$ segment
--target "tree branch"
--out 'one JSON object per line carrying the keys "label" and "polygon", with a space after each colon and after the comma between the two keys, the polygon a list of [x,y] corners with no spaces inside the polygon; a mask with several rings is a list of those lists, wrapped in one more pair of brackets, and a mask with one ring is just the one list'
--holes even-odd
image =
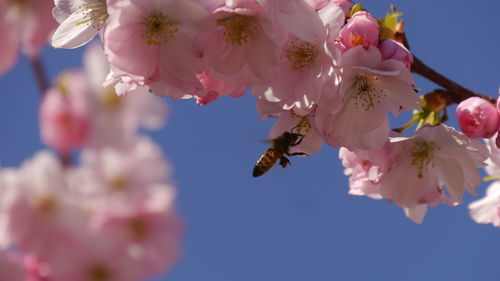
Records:
{"label": "tree branch", "polygon": [[427,79],[448,90],[442,93],[449,95],[450,100],[454,103],[459,103],[464,100],[471,97],[477,96],[487,100],[496,105],[496,99],[486,95],[480,94],[468,89],[453,81],[429,67],[418,58],[414,55],[414,60],[411,67],[411,71],[422,76]]}
{"label": "tree branch", "polygon": [[[47,90],[49,89],[50,83],[41,60],[38,56],[34,58],[30,58],[30,63],[34,73],[40,93],[40,95],[43,99]],[[58,157],[63,167],[70,167],[72,162],[71,154],[58,153]]]}

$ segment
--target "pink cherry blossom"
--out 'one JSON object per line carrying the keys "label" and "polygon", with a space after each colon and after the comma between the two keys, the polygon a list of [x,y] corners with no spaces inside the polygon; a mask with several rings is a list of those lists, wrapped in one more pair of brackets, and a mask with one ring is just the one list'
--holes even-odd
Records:
{"label": "pink cherry blossom", "polygon": [[334,3],[338,6],[343,10],[345,15],[348,16],[354,4],[351,0],[306,0],[315,10],[319,10],[326,6],[330,3]]}
{"label": "pink cherry blossom", "polygon": [[375,199],[381,199],[380,190],[380,179],[390,168],[388,144],[377,150],[357,150],[354,152],[342,147],[339,151],[339,157],[342,161],[342,165],[345,167],[344,174],[349,177],[349,194],[356,195],[365,195]]}
{"label": "pink cherry blossom", "polygon": [[414,81],[405,65],[399,61],[393,60],[382,61],[381,55],[378,49],[372,46],[367,49],[360,46],[347,50],[342,57],[342,79],[339,90],[333,83],[330,92],[324,95],[324,100],[319,103],[316,113],[316,125],[326,142],[334,146],[342,146],[352,149],[380,148],[386,141],[390,131],[386,113],[391,112],[397,116],[402,110],[417,109],[418,98],[413,87]]}
{"label": "pink cherry blossom", "polygon": [[413,60],[413,56],[409,50],[405,46],[398,42],[393,40],[387,39],[380,42],[379,49],[383,60],[394,59],[403,62],[410,71]]}
{"label": "pink cherry blossom", "polygon": [[[421,204],[427,204],[433,206],[443,202],[451,204],[457,204],[462,202],[462,194],[466,190],[472,194],[476,194],[475,188],[479,186],[481,181],[477,168],[484,166],[488,153],[486,146],[482,143],[468,138],[452,128],[444,125],[440,125],[432,127],[423,127],[410,137],[391,138],[392,145],[390,154],[391,170],[385,174],[380,182],[380,192],[385,199],[393,200],[398,206],[411,208]],[[451,197],[450,201],[444,193],[443,184]]]}
{"label": "pink cherry blossom", "polygon": [[456,110],[457,119],[460,127],[465,135],[471,138],[489,138],[498,131],[500,123],[500,116],[495,106],[486,100],[478,97],[471,97],[461,102],[458,106]]}
{"label": "pink cherry blossom", "polygon": [[46,93],[40,106],[40,126],[42,141],[47,145],[64,154],[68,154],[73,150],[81,147],[87,142],[89,131],[89,124],[90,120],[87,97],[86,96],[90,94],[87,85],[87,81],[85,77],[81,72],[75,71],[68,71],[59,77],[56,87],[49,89]]}
{"label": "pink cherry blossom", "polygon": [[331,70],[334,66],[334,61],[338,58],[332,57],[332,53],[327,52],[325,45],[328,38],[327,34],[333,38],[337,37],[340,27],[344,21],[344,16],[340,8],[332,3],[331,6],[321,10],[316,17],[322,20],[316,31],[308,32],[317,35],[312,41],[306,41],[291,33],[287,41],[281,50],[280,61],[280,67],[277,74],[271,82],[261,84],[253,88],[253,92],[260,95],[267,101],[280,103],[284,110],[297,110],[302,113],[307,114],[319,100],[325,84],[329,77],[333,73]]}
{"label": "pink cherry blossom", "polygon": [[79,182],[80,188],[83,192],[82,196],[93,201],[92,204],[98,205],[107,204],[113,201],[120,201],[129,198],[140,198],[148,194],[151,188],[161,186],[172,189],[172,185],[169,180],[170,172],[169,165],[164,157],[160,147],[145,137],[139,137],[127,147],[115,147],[109,146],[98,149],[87,149],[82,151],[81,160],[81,166],[78,172],[81,179]]}
{"label": "pink cherry blossom", "polygon": [[78,205],[77,200],[68,189],[66,172],[54,155],[47,152],[40,152],[31,159],[25,162],[17,172],[18,181],[16,186],[10,186],[16,189],[16,196],[5,209],[8,230],[12,243],[23,251],[32,253],[43,259],[56,255],[66,250],[67,246],[76,242],[80,234],[85,232],[85,225],[86,215]]}
{"label": "pink cherry blossom", "polygon": [[206,72],[203,72],[199,74],[198,73],[197,77],[203,85],[206,95],[202,96],[194,96],[198,105],[205,105],[214,101],[220,97],[224,95],[228,95],[232,97],[239,97],[245,94],[246,88],[239,86],[234,85],[224,80],[216,80]]}
{"label": "pink cherry blossom", "polygon": [[138,202],[133,203],[124,201],[117,205],[112,206],[108,205],[96,213],[93,219],[93,229],[97,234],[104,233],[113,237],[115,241],[123,245],[127,250],[130,256],[138,262],[144,269],[146,275],[156,275],[170,268],[177,259],[179,254],[179,242],[181,231],[181,225],[174,211],[173,204],[174,195],[171,189],[159,188],[155,188],[152,192]]}
{"label": "pink cherry blossom", "polygon": [[211,5],[209,12],[216,23],[216,28],[206,33],[198,34],[196,40],[196,48],[202,57],[210,74],[217,80],[225,80],[233,84],[245,87],[250,87],[262,81],[268,81],[272,79],[278,69],[278,58],[279,50],[286,37],[279,22],[275,19],[275,3],[271,1],[236,0],[238,1],[212,1],[219,5]]}
{"label": "pink cherry blossom", "polygon": [[89,233],[84,233],[81,240],[76,244],[72,245],[70,249],[53,256],[49,261],[51,266],[51,276],[50,281],[66,281],[70,280],[75,281],[112,280],[129,281],[145,280],[146,276],[143,269],[127,252],[126,247],[110,235],[101,232],[99,236]]}
{"label": "pink cherry blossom", "polygon": [[87,95],[90,113],[89,138],[88,145],[92,147],[103,147],[112,145],[117,147],[122,146],[127,146],[134,141],[139,128],[154,130],[161,128],[164,124],[167,112],[167,107],[164,101],[148,92],[148,88],[143,85],[133,84],[126,92],[127,96],[118,96],[112,82],[103,87],[106,76],[110,70],[110,66],[106,63],[104,54],[101,46],[96,44],[91,46],[84,52],[84,63],[90,95]]}
{"label": "pink cherry blossom", "polygon": [[23,266],[20,260],[15,258],[14,256],[8,252],[4,251],[0,251],[0,275],[2,280],[9,281],[26,281],[27,275],[26,271]]}
{"label": "pink cherry blossom", "polygon": [[22,48],[24,54],[30,57],[37,57],[41,49],[46,43],[49,35],[56,26],[56,22],[51,15],[51,10],[54,6],[53,0],[37,0],[19,1],[1,0],[0,3],[0,39],[0,75],[6,72],[16,63],[18,55],[19,49]]}
{"label": "pink cherry blossom", "polygon": [[362,46],[366,48],[370,46],[378,46],[379,34],[378,24],[376,19],[372,15],[365,11],[359,11],[354,14],[349,20],[348,18],[347,24],[341,29],[339,37],[341,45],[345,51],[346,50],[358,46]]}
{"label": "pink cherry blossom", "polygon": [[106,0],[54,0],[56,6],[53,10],[53,16],[60,24],[54,33],[52,39],[52,46],[56,48],[77,48],[87,43],[95,37],[98,33],[103,31],[105,26],[108,15],[107,12]]}
{"label": "pink cherry blossom", "polygon": [[108,3],[108,20],[106,29],[104,33],[104,42],[105,50],[109,63],[115,67],[130,74],[144,77],[147,83],[153,91],[158,91],[160,95],[170,95],[167,91],[171,86],[187,94],[195,94],[202,90],[202,86],[195,75],[201,72],[201,66],[192,47],[192,33],[204,29],[209,29],[212,23],[203,8],[191,1],[177,0],[162,1],[152,0],[124,0]]}
{"label": "pink cherry blossom", "polygon": [[468,206],[469,208],[470,214],[474,221],[478,223],[487,224],[491,224],[497,227],[500,227],[500,181],[497,180],[491,184],[487,189],[485,197],[473,202]]}

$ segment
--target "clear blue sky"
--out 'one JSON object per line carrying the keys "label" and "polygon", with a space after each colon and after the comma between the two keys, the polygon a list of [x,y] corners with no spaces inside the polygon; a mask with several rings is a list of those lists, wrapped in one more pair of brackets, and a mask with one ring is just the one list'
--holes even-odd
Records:
{"label": "clear blue sky", "polygon": [[[191,101],[169,101],[171,112],[167,127],[151,135],[163,148],[174,167],[174,178],[179,190],[178,208],[186,226],[182,259],[170,273],[158,280],[192,281],[198,280],[247,281],[328,281],[389,280],[418,281],[423,280],[496,281],[500,279],[499,253],[500,249],[500,230],[488,225],[477,225],[468,216],[467,205],[474,197],[466,194],[464,204],[454,208],[446,206],[431,208],[423,225],[416,225],[405,218],[401,209],[386,202],[347,195],[347,182],[338,159],[338,149],[324,147],[320,153],[307,158],[293,158],[291,167],[284,169],[277,167],[261,178],[251,178],[251,172],[255,161],[266,148],[258,140],[265,139],[273,121],[259,121],[252,95],[237,99],[224,98],[208,106],[198,107]],[[400,0],[367,1],[363,3],[375,16],[382,17],[393,2],[405,15],[407,35],[414,53],[434,68],[475,91],[496,97],[500,83],[500,0],[465,1],[425,0],[416,1]],[[27,61],[22,58],[15,68],[0,79],[0,166],[16,166],[43,147],[38,138],[37,108],[39,99],[35,82]],[[52,78],[66,67],[80,67],[82,50],[55,51],[48,47],[44,50],[43,59]],[[436,86],[417,78],[417,86],[426,93]],[[485,184],[478,191],[483,196]]]}

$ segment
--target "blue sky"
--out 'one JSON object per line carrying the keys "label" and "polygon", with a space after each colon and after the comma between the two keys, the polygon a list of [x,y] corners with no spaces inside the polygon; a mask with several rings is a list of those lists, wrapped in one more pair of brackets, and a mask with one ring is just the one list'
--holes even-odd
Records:
{"label": "blue sky", "polygon": [[[162,280],[190,281],[195,280],[262,281],[305,281],[412,280],[498,281],[500,277],[498,262],[500,228],[474,223],[468,215],[467,206],[475,197],[466,194],[464,204],[454,208],[446,206],[431,208],[423,225],[416,225],[405,218],[401,209],[387,202],[347,195],[348,185],[338,158],[338,149],[325,146],[318,154],[305,158],[291,158],[292,166],[285,169],[276,167],[264,176],[256,179],[251,177],[252,166],[267,146],[258,142],[266,137],[274,120],[260,121],[255,108],[255,98],[248,95],[239,99],[225,98],[204,107],[197,107],[193,101],[169,101],[170,115],[167,127],[151,135],[160,144],[174,167],[174,179],[179,188],[178,208],[186,226],[182,259]],[[470,89],[496,97],[500,83],[500,2],[493,0],[467,1],[422,0],[418,1],[392,1],[378,0],[361,3],[377,17],[384,16],[390,4],[395,4],[404,14],[408,39],[415,54],[432,67]],[[0,166],[16,166],[42,148],[38,134],[37,109],[39,99],[36,84],[27,61],[23,57],[12,71],[0,78]],[[42,56],[52,79],[65,68],[81,66],[81,50],[53,50],[47,46]],[[417,85],[424,93],[437,87],[417,77]],[[484,194],[485,183],[479,190],[480,196]]]}

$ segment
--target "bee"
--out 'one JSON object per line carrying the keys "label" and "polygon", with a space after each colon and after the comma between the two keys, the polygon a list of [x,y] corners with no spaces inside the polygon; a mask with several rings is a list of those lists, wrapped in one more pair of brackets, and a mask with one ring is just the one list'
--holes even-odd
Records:
{"label": "bee", "polygon": [[283,168],[291,164],[289,160],[286,156],[304,155],[308,156],[308,154],[301,152],[289,153],[290,147],[299,145],[303,141],[304,135],[298,133],[294,133],[292,128],[291,132],[286,131],[280,136],[272,140],[272,144],[270,148],[265,151],[256,163],[253,169],[253,177],[257,177],[262,175],[272,168],[278,159],[280,160],[279,163]]}

